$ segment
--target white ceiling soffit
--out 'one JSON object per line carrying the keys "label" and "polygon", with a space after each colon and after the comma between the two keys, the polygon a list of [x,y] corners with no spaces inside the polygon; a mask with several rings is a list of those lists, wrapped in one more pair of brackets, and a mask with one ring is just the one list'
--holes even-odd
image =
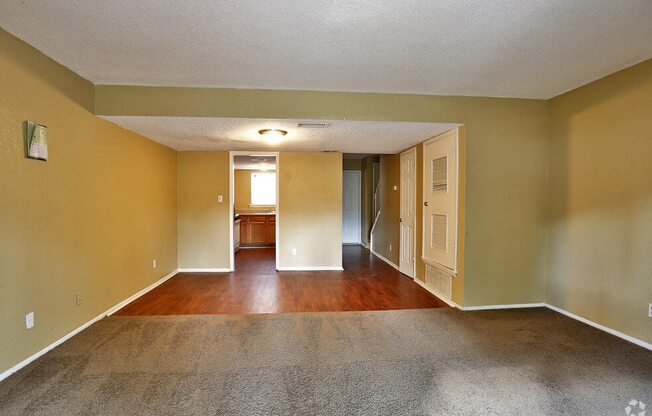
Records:
{"label": "white ceiling soffit", "polygon": [[119,84],[379,92],[535,98],[546,99],[652,57],[652,0],[466,0],[444,1],[422,0],[330,0],[195,0],[191,2],[151,0],[67,1],[4,0],[0,2],[0,26],[96,84]]}
{"label": "white ceiling soffit", "polygon": [[[299,151],[338,151],[344,153],[360,153],[371,152],[381,154],[394,154],[434,136],[458,126],[458,124],[436,123],[329,120],[285,120],[238,118],[161,117],[139,116],[101,116],[125,128],[179,151],[200,150]],[[270,144],[258,133],[260,129],[283,129],[288,132],[277,144]],[[296,128],[298,121],[305,122],[328,122],[329,128]]]}

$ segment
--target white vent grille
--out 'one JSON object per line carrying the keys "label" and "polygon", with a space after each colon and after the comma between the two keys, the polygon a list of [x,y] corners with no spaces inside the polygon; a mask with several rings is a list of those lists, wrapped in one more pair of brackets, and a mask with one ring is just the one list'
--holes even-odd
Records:
{"label": "white vent grille", "polygon": [[439,214],[432,214],[431,219],[431,248],[447,252],[447,216]]}
{"label": "white vent grille", "polygon": [[446,156],[435,159],[432,160],[432,192],[447,192],[447,173],[448,169],[447,158]]}
{"label": "white vent grille", "polygon": [[430,265],[426,264],[425,284],[438,295],[448,300],[452,300],[452,275]]}
{"label": "white vent grille", "polygon": [[295,125],[299,128],[326,128],[330,125],[327,123],[316,123],[304,122],[300,122]]}

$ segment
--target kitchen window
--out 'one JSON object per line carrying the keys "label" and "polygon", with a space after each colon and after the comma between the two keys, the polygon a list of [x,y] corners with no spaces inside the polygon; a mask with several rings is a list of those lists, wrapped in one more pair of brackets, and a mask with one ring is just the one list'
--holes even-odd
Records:
{"label": "kitchen window", "polygon": [[256,206],[276,206],[276,173],[265,172],[265,173],[256,172],[251,174],[251,205]]}

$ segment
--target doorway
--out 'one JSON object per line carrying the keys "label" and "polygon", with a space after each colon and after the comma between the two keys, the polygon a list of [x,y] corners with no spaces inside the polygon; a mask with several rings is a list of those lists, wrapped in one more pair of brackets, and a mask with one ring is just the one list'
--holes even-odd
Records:
{"label": "doorway", "polygon": [[416,259],[415,255],[416,249],[416,161],[417,155],[416,146],[400,154],[400,233],[400,245],[399,268],[400,272],[414,279],[416,274]]}
{"label": "doorway", "polygon": [[342,244],[361,244],[361,172],[354,170],[343,170],[343,196],[342,219]]}
{"label": "doorway", "polygon": [[231,231],[230,239],[231,243],[230,270],[234,272],[238,264],[237,257],[244,250],[256,250],[268,257],[271,253],[275,258],[275,267],[278,268],[278,252],[276,248],[278,244],[278,198],[279,194],[278,179],[278,153],[269,152],[231,151],[230,156],[230,223]]}

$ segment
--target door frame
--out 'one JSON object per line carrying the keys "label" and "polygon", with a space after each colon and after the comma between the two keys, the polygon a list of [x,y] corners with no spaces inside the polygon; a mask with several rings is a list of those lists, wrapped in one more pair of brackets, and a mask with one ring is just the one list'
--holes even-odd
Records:
{"label": "door frame", "polygon": [[235,269],[235,263],[234,258],[235,256],[233,236],[233,220],[235,212],[234,207],[235,203],[234,196],[234,157],[239,155],[246,156],[275,156],[276,176],[276,212],[275,231],[276,235],[275,240],[275,266],[277,271],[279,268],[279,249],[280,245],[279,232],[280,215],[279,184],[279,169],[280,165],[279,152],[261,151],[229,151],[229,231],[229,249],[230,253],[229,266],[229,270],[233,272]]}
{"label": "door frame", "polygon": [[[349,243],[343,243],[343,245],[360,245],[362,241],[362,226],[361,219],[362,221],[361,197],[362,187],[362,183],[361,179],[362,179],[360,170],[348,170],[344,169],[343,172],[343,177],[345,173],[352,173],[356,174],[358,183],[358,187],[359,191],[357,196],[358,202],[358,225],[357,242]],[[344,197],[344,188],[342,188],[343,192],[342,192]]]}
{"label": "door frame", "polygon": [[[455,207],[454,242],[454,256],[452,273],[457,276],[458,269],[459,228],[460,214],[459,212],[460,196],[459,190],[460,186],[460,126],[451,129],[423,142],[423,173],[423,201],[426,202],[426,197],[428,184],[426,180],[427,167],[426,144],[440,140],[450,132],[454,132],[454,150],[456,167],[455,172],[456,179],[455,194]],[[447,270],[452,271],[448,267],[437,263],[430,260],[425,257],[426,234],[426,217],[426,208],[422,209],[422,237],[421,257],[423,262],[433,267],[443,270]]]}
{"label": "door frame", "polygon": [[[415,168],[413,185],[414,205],[415,209],[414,220],[414,229],[412,241],[413,251],[415,253],[412,270],[412,275],[410,276],[412,279],[416,279],[416,255],[417,251],[416,242],[416,231],[418,226],[417,221],[418,220],[416,212],[417,196],[417,182],[418,178],[417,175],[419,174],[417,170],[418,163],[417,159],[418,155],[416,146],[411,148],[404,151],[399,154],[399,167],[400,165],[400,157],[405,153],[414,152]],[[399,207],[399,215],[402,211],[401,207],[402,203],[402,198],[399,197],[400,202]],[[399,171],[399,183],[401,183],[402,168]],[[401,267],[400,254],[400,250],[399,253],[399,272]],[[399,250],[402,248],[399,246]]]}

